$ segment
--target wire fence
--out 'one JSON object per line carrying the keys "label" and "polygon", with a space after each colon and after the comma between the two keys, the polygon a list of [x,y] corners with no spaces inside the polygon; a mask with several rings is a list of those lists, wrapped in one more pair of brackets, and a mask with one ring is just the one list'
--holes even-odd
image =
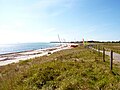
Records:
{"label": "wire fence", "polygon": [[[89,48],[93,50],[93,53],[97,53],[95,52],[97,51],[99,57],[101,54],[102,52],[102,61],[105,62],[105,56],[108,55],[110,56],[110,60],[109,58],[110,62],[110,70],[114,69],[113,68],[113,54],[114,56],[113,50],[109,49],[109,52],[108,49],[104,48],[105,47],[100,47],[100,45],[89,45],[85,47],[88,48]],[[96,57],[95,58],[96,60]]]}

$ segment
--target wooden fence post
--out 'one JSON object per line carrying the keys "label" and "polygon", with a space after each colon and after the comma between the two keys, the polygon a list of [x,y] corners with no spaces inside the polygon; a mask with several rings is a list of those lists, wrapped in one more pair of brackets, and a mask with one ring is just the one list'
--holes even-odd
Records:
{"label": "wooden fence post", "polygon": [[[95,45],[95,50],[94,51],[98,50],[97,49],[97,45]],[[96,52],[95,51],[95,53],[96,53]]]}
{"label": "wooden fence post", "polygon": [[98,54],[100,57],[100,46],[98,46]]}
{"label": "wooden fence post", "polygon": [[114,69],[113,68],[113,51],[111,49],[110,56],[110,70]]}
{"label": "wooden fence post", "polygon": [[103,47],[103,62],[105,62],[105,49]]}
{"label": "wooden fence post", "polygon": [[97,44],[95,47],[96,51],[97,49]]}

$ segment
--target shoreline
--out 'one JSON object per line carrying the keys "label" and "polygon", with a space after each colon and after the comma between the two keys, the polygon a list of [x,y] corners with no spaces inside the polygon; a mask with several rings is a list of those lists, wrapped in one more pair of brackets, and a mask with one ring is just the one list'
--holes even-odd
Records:
{"label": "shoreline", "polygon": [[9,64],[14,63],[18,63],[19,61],[31,59],[37,57],[44,56],[45,55],[49,55],[49,53],[52,54],[52,53],[66,49],[70,49],[71,47],[69,45],[65,45],[64,44],[57,46],[48,48],[33,50],[24,51],[20,52],[16,52],[3,54],[0,55],[0,66],[8,65]]}

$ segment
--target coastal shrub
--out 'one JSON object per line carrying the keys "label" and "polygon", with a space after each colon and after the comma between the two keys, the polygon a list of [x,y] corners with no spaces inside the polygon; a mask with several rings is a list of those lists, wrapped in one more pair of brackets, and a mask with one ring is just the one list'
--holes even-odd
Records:
{"label": "coastal shrub", "polygon": [[[21,86],[34,90],[38,89],[49,90],[73,90],[88,89],[93,90],[100,89],[111,88],[113,87],[109,86],[110,83],[114,85],[118,82],[116,80],[120,81],[120,76],[118,75],[117,77],[111,73],[109,72],[109,68],[103,65],[103,67],[101,67],[102,63],[100,66],[92,65],[95,64],[96,63],[92,62],[93,64],[89,65],[91,63],[84,65],[86,64],[82,63],[67,61],[62,62],[60,61],[51,61],[53,62],[45,63],[40,65],[35,67],[36,66],[31,67],[26,74],[27,76],[28,77],[23,76],[23,78],[17,83],[22,82],[21,85]],[[109,76],[111,77],[108,77]]]}
{"label": "coastal shrub", "polygon": [[20,65],[26,64],[31,61],[29,60],[20,60],[19,62],[19,66]]}

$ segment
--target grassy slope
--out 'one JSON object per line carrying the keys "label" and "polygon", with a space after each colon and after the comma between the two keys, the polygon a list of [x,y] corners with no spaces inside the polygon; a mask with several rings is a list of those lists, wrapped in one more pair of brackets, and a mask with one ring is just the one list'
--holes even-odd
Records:
{"label": "grassy slope", "polygon": [[112,89],[120,89],[120,73],[119,66],[120,64],[114,64],[114,68],[112,73],[109,69],[109,66],[108,57],[106,57],[106,62],[102,62],[102,57],[97,55],[97,52],[94,52],[88,49],[82,48],[84,47],[80,47],[74,49],[61,51],[53,54],[49,56],[45,56],[29,60],[25,61],[21,61],[21,62],[17,64],[13,64],[2,67],[0,67],[0,90],[40,90],[38,89],[47,90],[81,90],[79,89],[86,90],[96,90],[103,89],[107,90]]}

